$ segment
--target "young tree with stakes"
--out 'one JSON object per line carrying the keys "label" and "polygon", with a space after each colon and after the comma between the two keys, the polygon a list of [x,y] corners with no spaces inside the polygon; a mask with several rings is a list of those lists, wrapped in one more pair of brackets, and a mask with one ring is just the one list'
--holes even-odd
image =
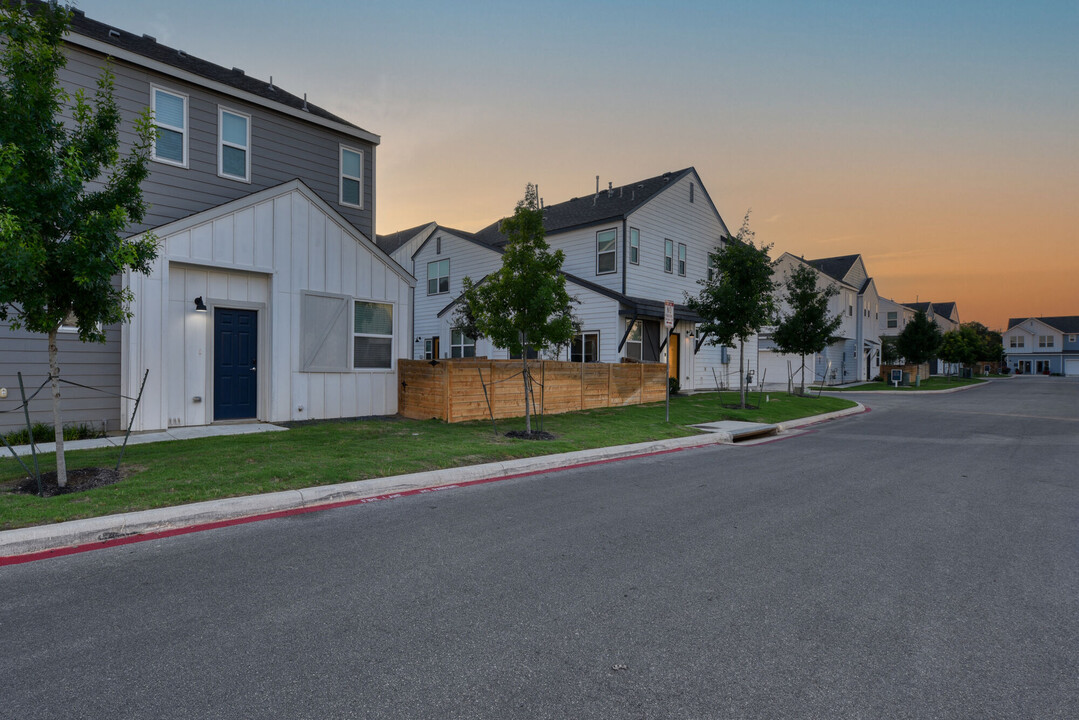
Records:
{"label": "young tree with stakes", "polygon": [[[0,27],[5,41],[0,56],[0,320],[10,320],[11,326],[47,335],[55,431],[58,486],[66,485],[57,336],[60,326],[73,318],[81,341],[105,342],[104,326],[129,319],[130,290],[114,287],[114,279],[127,269],[147,273],[156,254],[156,238],[148,234],[134,240],[124,236],[126,227],[142,221],[146,210],[141,191],[155,132],[148,108],[136,121],[133,145],[124,158],[118,154],[120,115],[113,97],[113,76],[107,67],[101,74],[92,103],[81,90],[72,97],[58,83],[58,70],[66,64],[61,41],[70,21],[70,11],[54,2],[36,4],[30,9],[15,0],[0,0]],[[72,117],[69,125],[62,120],[65,110]]]}
{"label": "young tree with stakes", "polygon": [[771,245],[756,246],[753,242],[755,232],[749,228],[749,212],[747,212],[741,228],[735,237],[725,242],[710,258],[714,271],[711,278],[698,280],[702,288],[697,296],[686,295],[686,304],[703,319],[699,331],[708,335],[708,343],[712,345],[731,345],[736,339],[739,344],[739,375],[741,408],[746,406],[747,381],[745,367],[745,341],[762,327],[774,322],[775,311],[773,269],[769,256]]}
{"label": "young tree with stakes", "polygon": [[544,238],[543,212],[539,205],[537,187],[528,183],[524,198],[518,202],[514,214],[501,222],[500,229],[508,238],[501,268],[475,284],[468,276],[463,279],[464,293],[453,324],[473,332],[475,338],[488,337],[494,345],[521,356],[525,406],[526,433],[531,435],[531,416],[530,401],[531,378],[527,360],[530,353],[565,344],[575,335],[576,325],[572,312],[573,299],[565,289],[566,278],[561,272],[564,255],[561,250],[551,252]]}
{"label": "young tree with stakes", "polygon": [[805,356],[823,351],[842,322],[842,314],[828,315],[828,301],[840,292],[833,283],[818,289],[816,272],[807,265],[799,264],[787,278],[784,284],[786,291],[786,301],[790,311],[781,317],[773,335],[773,339],[778,349],[784,353],[798,354],[801,359],[801,394],[805,393]]}
{"label": "young tree with stakes", "polygon": [[896,349],[899,355],[906,359],[908,363],[919,365],[927,362],[935,356],[941,346],[942,336],[936,321],[930,321],[924,312],[918,311],[897,338]]}

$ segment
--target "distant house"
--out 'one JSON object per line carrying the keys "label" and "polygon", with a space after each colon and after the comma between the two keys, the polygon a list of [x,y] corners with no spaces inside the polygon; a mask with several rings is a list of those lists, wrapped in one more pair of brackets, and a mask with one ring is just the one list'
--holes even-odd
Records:
{"label": "distant house", "polygon": [[1079,316],[1055,316],[1049,317],[1009,318],[1008,328],[1003,335],[1003,344],[1008,367],[1016,373],[1027,374],[1061,374],[1069,376],[1079,376]]}
{"label": "distant house", "polygon": [[[793,270],[800,265],[813,269],[818,275],[818,289],[833,285],[839,292],[829,301],[829,316],[842,316],[842,323],[834,339],[822,352],[806,357],[806,383],[817,382],[836,384],[869,380],[878,374],[880,363],[879,298],[873,278],[869,277],[862,257],[858,254],[809,260],[785,252],[774,263],[774,280],[781,284],[778,293],[781,314],[789,311],[782,285]],[[761,330],[759,364],[767,383],[786,383],[792,374],[795,385],[800,383],[802,359],[798,356],[780,353],[772,340],[773,327]]]}
{"label": "distant house", "polygon": [[[923,312],[931,322],[936,322],[942,334],[956,330],[960,327],[960,319],[956,302],[916,302],[902,304],[915,312]],[[929,361],[930,370],[931,374],[941,374],[958,372],[958,365],[946,363],[940,359],[934,358]]]}
{"label": "distant house", "polygon": [[[563,270],[569,280],[568,289],[580,301],[575,310],[583,325],[581,334],[560,357],[583,362],[664,361],[670,354],[671,372],[683,388],[714,388],[717,383],[737,384],[738,349],[710,346],[698,331],[699,317],[685,306],[685,293],[696,294],[701,289],[697,281],[709,274],[709,255],[729,238],[729,231],[694,168],[689,168],[605,189],[543,208],[546,239],[551,248],[565,252]],[[413,228],[384,238],[392,254],[423,237],[411,258],[417,282],[415,302],[413,358],[485,356],[505,359],[507,352],[481,340],[466,337],[452,327],[454,306],[466,275],[476,282],[499,267],[506,242],[496,221],[475,233],[443,226]],[[663,321],[664,300],[675,302],[675,326],[668,346]],[[756,377],[756,345],[754,337],[747,344],[747,369]]]}
{"label": "distant house", "polygon": [[[151,207],[143,224],[129,229],[132,235],[152,230],[162,241],[151,274],[119,278],[134,294],[132,323],[106,328],[106,344],[85,344],[65,332],[59,349],[63,378],[105,390],[107,395],[63,385],[65,420],[123,429],[131,416],[134,397],[147,370],[146,390],[132,429],[149,430],[235,420],[281,421],[395,413],[396,409],[396,359],[409,351],[412,276],[374,244],[375,152],[379,137],[272,84],[159,44],[147,35],[136,35],[92,20],[76,9],[64,48],[68,63],[59,75],[66,90],[92,93],[101,69],[108,61],[115,76],[116,94],[126,134],[137,115],[147,107],[153,110],[158,136],[143,193]],[[49,372],[44,336],[1,328],[0,333],[0,386],[17,388],[17,371],[38,382]],[[34,421],[52,422],[47,401],[32,404]],[[0,414],[0,431],[19,425],[18,414]],[[17,405],[17,393],[9,393],[0,410]]]}
{"label": "distant house", "polygon": [[887,336],[898,336],[913,318],[916,312],[913,308],[882,296],[879,301],[880,305],[879,314],[879,333],[882,337]]}

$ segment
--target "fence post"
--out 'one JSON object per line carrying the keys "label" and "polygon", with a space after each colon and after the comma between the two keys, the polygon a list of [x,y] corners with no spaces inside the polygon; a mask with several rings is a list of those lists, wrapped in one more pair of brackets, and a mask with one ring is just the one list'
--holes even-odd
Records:
{"label": "fence post", "polygon": [[444,400],[444,412],[445,422],[452,423],[452,392],[451,388],[452,380],[452,375],[448,359],[442,361],[443,370],[445,381],[443,384]]}
{"label": "fence post", "polygon": [[36,446],[33,435],[30,420],[27,401],[21,371],[17,373],[22,400],[33,460],[34,471],[34,475],[38,488],[38,494],[43,496],[43,490],[41,476],[36,451]]}

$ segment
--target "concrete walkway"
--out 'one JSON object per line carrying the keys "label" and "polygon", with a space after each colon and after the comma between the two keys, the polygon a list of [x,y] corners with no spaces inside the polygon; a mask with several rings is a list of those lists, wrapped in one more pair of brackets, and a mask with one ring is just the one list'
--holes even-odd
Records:
{"label": "concrete walkway", "polygon": [[[132,445],[175,440],[182,440],[288,430],[288,428],[266,423],[239,423],[177,428],[158,432],[132,433],[127,444]],[[124,442],[124,435],[64,442],[65,451],[81,450],[107,447],[121,447]],[[55,443],[37,443],[36,450],[38,454],[55,452]],[[31,455],[31,445],[13,446],[14,452],[25,459]],[[10,451],[0,445],[0,451],[10,457]]]}
{"label": "concrete walkway", "polygon": [[[609,461],[721,444],[732,444],[736,438],[730,430],[716,427],[706,434],[438,470],[294,490],[223,499],[4,531],[0,531],[0,566],[25,561],[17,556],[54,552],[60,553],[73,546],[104,546],[118,542],[130,542],[132,536],[172,533],[181,528],[199,529],[326,506],[366,502],[557,470]],[[852,408],[777,424],[774,429],[780,434],[825,421],[865,412],[865,406],[858,404]],[[215,435],[286,429],[270,425],[228,425],[185,429],[188,438]],[[147,442],[177,439],[168,432],[140,435]],[[232,432],[219,432],[217,428],[235,428]]]}

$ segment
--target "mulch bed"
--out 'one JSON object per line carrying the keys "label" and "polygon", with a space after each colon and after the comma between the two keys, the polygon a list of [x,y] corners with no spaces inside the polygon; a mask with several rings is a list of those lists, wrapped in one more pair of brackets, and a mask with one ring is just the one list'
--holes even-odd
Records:
{"label": "mulch bed", "polygon": [[551,440],[556,439],[554,435],[545,431],[533,431],[530,433],[523,431],[515,431],[517,430],[505,433],[506,437],[510,438],[532,440]]}
{"label": "mulch bed", "polygon": [[[121,473],[114,468],[91,467],[89,468],[69,469],[67,473],[67,484],[62,488],[57,485],[57,475],[55,471],[46,472],[42,474],[42,485],[45,497],[80,492],[113,484],[123,479]],[[31,477],[27,477],[18,483],[14,488],[15,492],[36,495],[38,491],[37,481]]]}

